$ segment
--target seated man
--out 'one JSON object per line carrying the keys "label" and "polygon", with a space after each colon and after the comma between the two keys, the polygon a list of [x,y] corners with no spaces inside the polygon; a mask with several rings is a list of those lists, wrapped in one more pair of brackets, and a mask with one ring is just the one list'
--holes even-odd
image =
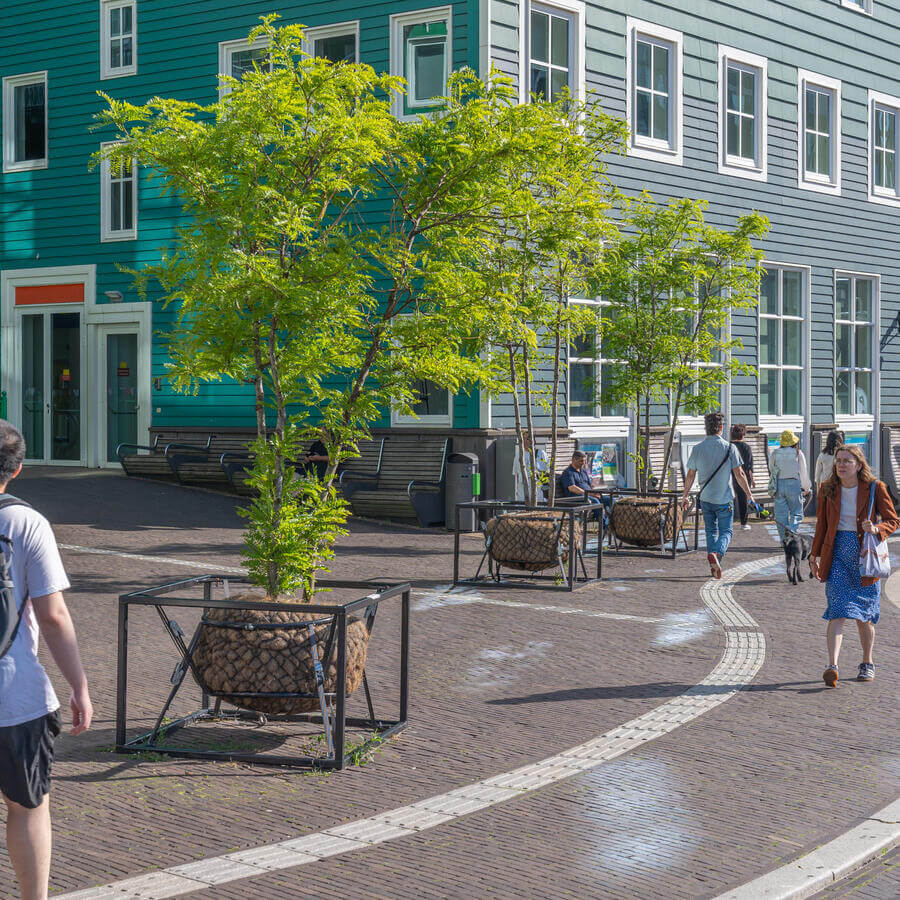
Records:
{"label": "seated man", "polygon": [[328,465],[329,459],[327,448],[321,440],[316,440],[306,452],[303,463],[298,467],[298,471],[307,475],[312,475],[316,477],[320,480],[324,480]]}
{"label": "seated man", "polygon": [[[593,486],[591,477],[585,466],[587,457],[585,453],[576,449],[573,453],[571,463],[563,472],[560,479],[562,488],[567,498],[578,497],[584,502],[606,506],[607,498],[601,498],[589,493]],[[601,514],[599,510],[593,515],[599,522]]]}

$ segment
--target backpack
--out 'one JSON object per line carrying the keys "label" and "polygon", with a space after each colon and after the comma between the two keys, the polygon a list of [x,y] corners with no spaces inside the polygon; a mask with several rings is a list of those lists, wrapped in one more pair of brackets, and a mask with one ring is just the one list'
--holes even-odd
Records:
{"label": "backpack", "polygon": [[[15,639],[29,599],[26,594],[21,609],[17,608],[15,597],[15,588],[12,573],[12,541],[5,535],[0,535],[0,659],[8,653]],[[11,495],[1,495],[0,500],[0,509],[18,505],[30,508],[30,504]]]}

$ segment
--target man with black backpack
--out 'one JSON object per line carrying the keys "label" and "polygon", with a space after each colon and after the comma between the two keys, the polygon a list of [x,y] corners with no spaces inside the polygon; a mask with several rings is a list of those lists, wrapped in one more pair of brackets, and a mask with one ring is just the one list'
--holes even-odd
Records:
{"label": "man with black backpack", "polygon": [[7,848],[24,900],[46,900],[48,889],[51,848],[51,826],[49,806],[50,771],[53,760],[53,742],[61,727],[58,700],[37,654],[40,634],[71,689],[72,734],[80,734],[90,726],[93,711],[73,625],[61,591],[70,587],[49,522],[26,503],[5,493],[8,483],[20,473],[26,449],[22,434],[5,420],[0,420],[0,788],[6,807]]}
{"label": "man with black backpack", "polygon": [[749,505],[753,503],[752,493],[742,465],[742,460],[736,447],[722,438],[725,417],[718,412],[705,415],[705,429],[707,437],[693,447],[689,459],[682,500],[682,506],[686,511],[689,506],[689,492],[698,473],[701,485],[697,498],[703,515],[706,535],[707,556],[711,575],[715,578],[722,578],[721,562],[733,537],[733,501],[732,476],[747,496]]}

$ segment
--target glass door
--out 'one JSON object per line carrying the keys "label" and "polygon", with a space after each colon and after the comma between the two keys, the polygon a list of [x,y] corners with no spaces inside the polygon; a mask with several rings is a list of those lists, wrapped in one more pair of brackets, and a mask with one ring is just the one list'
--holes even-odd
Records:
{"label": "glass door", "polygon": [[21,417],[23,434],[27,445],[26,458],[37,461],[78,463],[83,460],[82,395],[83,387],[81,313],[48,311],[23,314],[20,319],[22,342],[22,398]]}
{"label": "glass door", "polygon": [[120,443],[137,443],[139,399],[138,390],[138,335],[136,331],[116,330],[105,333],[105,367],[106,423],[105,457],[107,462],[117,462],[116,450]]}

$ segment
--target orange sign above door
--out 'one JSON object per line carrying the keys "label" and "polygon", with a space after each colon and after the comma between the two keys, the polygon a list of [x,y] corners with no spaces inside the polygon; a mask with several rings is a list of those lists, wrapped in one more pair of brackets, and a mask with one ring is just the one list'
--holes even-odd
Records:
{"label": "orange sign above door", "polygon": [[80,283],[70,284],[44,285],[38,286],[16,286],[15,291],[15,305],[51,304],[56,303],[84,303],[84,284]]}

